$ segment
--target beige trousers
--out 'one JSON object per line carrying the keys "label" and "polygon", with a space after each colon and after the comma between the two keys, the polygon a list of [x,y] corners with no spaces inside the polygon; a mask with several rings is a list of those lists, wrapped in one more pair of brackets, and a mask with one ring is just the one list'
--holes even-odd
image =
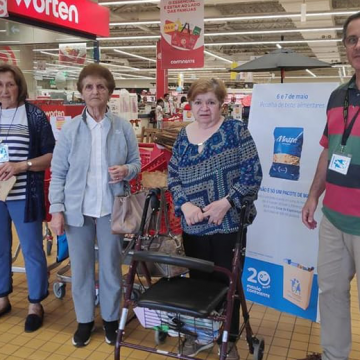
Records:
{"label": "beige trousers", "polygon": [[338,229],[324,216],[320,224],[319,241],[318,268],[319,297],[321,332],[321,342],[323,349],[322,360],[348,360],[351,347],[351,327],[350,304],[350,283],[356,273],[359,272],[357,279],[358,290],[360,287],[360,236],[351,235],[343,232]]}

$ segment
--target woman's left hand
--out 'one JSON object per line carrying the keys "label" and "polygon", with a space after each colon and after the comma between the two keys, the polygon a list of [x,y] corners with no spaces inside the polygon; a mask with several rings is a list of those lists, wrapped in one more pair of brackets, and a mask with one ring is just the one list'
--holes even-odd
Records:
{"label": "woman's left hand", "polygon": [[219,225],[222,223],[223,219],[227,212],[231,207],[229,201],[225,198],[218,200],[211,203],[203,208],[204,214],[203,214],[205,218],[208,218],[208,223],[210,224]]}
{"label": "woman's left hand", "polygon": [[124,179],[128,174],[128,167],[125,165],[116,165],[114,166],[108,168],[108,169],[111,180],[109,183],[116,183],[124,180]]}
{"label": "woman's left hand", "polygon": [[6,162],[0,165],[0,181],[5,181],[9,179],[13,176],[25,170],[22,170],[21,166],[21,162],[17,163],[13,162]]}

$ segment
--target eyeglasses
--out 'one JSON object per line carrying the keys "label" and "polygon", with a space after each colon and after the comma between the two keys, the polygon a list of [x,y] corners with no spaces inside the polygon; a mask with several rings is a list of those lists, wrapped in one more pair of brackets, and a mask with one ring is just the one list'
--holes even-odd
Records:
{"label": "eyeglasses", "polygon": [[345,46],[350,48],[354,47],[358,44],[359,38],[359,37],[355,35],[353,35],[346,37],[344,40],[344,42]]}

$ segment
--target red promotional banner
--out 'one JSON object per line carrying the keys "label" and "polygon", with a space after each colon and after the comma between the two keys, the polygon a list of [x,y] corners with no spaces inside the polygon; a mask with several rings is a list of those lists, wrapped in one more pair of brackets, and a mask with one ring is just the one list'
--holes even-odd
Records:
{"label": "red promotional banner", "polygon": [[196,68],[204,66],[204,0],[161,0],[160,6],[161,10],[161,40],[162,66],[164,69],[185,68]]}
{"label": "red promotional banner", "polygon": [[84,64],[86,59],[86,43],[77,43],[73,44],[60,44],[59,47],[59,60],[60,64],[72,63],[79,64]]}
{"label": "red promotional banner", "polygon": [[7,5],[9,14],[28,18],[52,25],[66,28],[99,36],[109,36],[109,9],[99,5],[90,0],[10,0]]}

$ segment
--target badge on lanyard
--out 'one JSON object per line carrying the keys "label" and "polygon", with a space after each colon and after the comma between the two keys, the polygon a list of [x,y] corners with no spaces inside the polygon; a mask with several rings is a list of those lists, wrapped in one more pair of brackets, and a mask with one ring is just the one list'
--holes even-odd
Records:
{"label": "badge on lanyard", "polygon": [[351,155],[342,153],[335,152],[332,156],[331,160],[329,164],[329,169],[337,172],[341,174],[346,175],[348,171],[350,165],[351,159]]}
{"label": "badge on lanyard", "polygon": [[0,142],[0,163],[8,162],[10,160],[9,157],[9,152],[8,145],[2,144]]}

